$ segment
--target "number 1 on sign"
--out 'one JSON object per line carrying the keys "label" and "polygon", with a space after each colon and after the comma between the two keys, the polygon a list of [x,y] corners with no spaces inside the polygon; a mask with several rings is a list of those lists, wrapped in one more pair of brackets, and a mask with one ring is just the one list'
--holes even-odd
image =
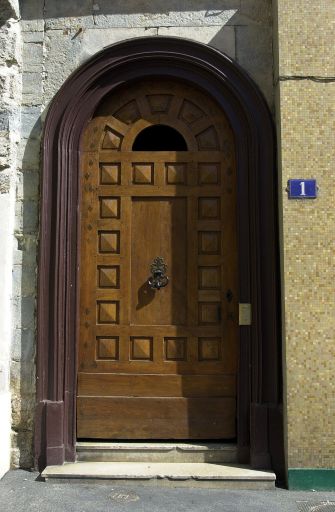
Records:
{"label": "number 1 on sign", "polygon": [[305,182],[301,181],[303,182],[300,182],[300,186],[301,190],[300,195],[302,196],[306,196],[305,186]]}

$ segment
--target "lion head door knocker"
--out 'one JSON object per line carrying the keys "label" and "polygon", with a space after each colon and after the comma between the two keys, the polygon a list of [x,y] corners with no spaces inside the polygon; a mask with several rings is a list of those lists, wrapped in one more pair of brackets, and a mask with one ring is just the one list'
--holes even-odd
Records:
{"label": "lion head door knocker", "polygon": [[161,288],[165,287],[168,283],[170,279],[166,276],[167,266],[162,257],[156,257],[153,261],[150,267],[151,274],[153,275],[148,279],[148,283],[151,288],[155,290],[159,290]]}

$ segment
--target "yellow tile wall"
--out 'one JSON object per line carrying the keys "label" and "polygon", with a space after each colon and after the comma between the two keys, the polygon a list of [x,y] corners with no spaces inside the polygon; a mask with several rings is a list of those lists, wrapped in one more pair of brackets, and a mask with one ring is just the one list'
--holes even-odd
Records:
{"label": "yellow tile wall", "polygon": [[335,0],[277,0],[278,8],[278,23],[280,42],[280,53],[279,74],[284,75],[304,75],[335,76],[334,42],[335,26]]}
{"label": "yellow tile wall", "polygon": [[[285,392],[287,405],[287,457],[288,467],[335,468],[335,79],[334,29],[335,11],[335,0],[308,1],[296,0],[278,0],[278,60],[277,111],[278,135],[280,151],[279,165],[282,208],[282,271],[284,314],[284,368],[286,388]],[[314,200],[288,200],[286,190],[288,178],[316,178],[319,186],[319,197]]]}

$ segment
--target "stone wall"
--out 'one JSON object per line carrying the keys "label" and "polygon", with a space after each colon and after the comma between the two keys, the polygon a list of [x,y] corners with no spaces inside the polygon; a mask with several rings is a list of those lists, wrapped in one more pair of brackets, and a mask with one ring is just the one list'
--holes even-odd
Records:
{"label": "stone wall", "polygon": [[10,351],[12,336],[12,276],[14,237],[15,185],[20,127],[21,77],[21,42],[18,4],[14,1],[2,1],[0,3],[0,239],[1,243],[0,258],[1,279],[0,294],[0,455],[0,477],[9,469],[10,453],[10,428],[11,424],[10,407]]}
{"label": "stone wall", "polygon": [[[334,39],[335,3],[331,0],[277,0],[276,13],[278,23],[276,95],[279,145],[281,152],[279,160],[280,176],[279,188],[282,205],[282,261],[285,356],[284,361],[287,404],[287,458],[290,476],[290,468],[335,468],[335,445],[334,441],[335,423],[335,296],[334,288],[335,278],[334,251],[335,215],[334,203],[335,193],[335,147],[334,143],[335,123],[335,70]],[[319,188],[319,197],[314,200],[289,200],[285,191],[288,178],[316,178]]]}
{"label": "stone wall", "polygon": [[68,76],[86,60],[106,46],[126,39],[153,35],[189,38],[212,46],[228,54],[250,73],[263,92],[271,108],[273,108],[272,10],[271,0],[172,0],[168,3],[164,0],[95,0],[23,0],[21,4],[21,24],[23,46],[21,158],[17,178],[16,223],[15,230],[18,248],[14,252],[14,339],[12,357],[13,427],[13,466],[31,467],[35,385],[35,345],[36,251],[38,235],[39,185],[41,172],[40,161],[41,132],[48,105]]}

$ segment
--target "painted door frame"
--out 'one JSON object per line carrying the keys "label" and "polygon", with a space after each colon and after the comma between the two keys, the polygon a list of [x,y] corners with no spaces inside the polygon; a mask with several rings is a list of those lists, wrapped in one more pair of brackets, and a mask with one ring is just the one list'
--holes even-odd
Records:
{"label": "painted door frame", "polygon": [[82,65],[63,85],[50,106],[44,127],[43,150],[43,177],[41,195],[41,215],[38,306],[37,373],[37,403],[35,433],[35,461],[38,468],[75,460],[75,419],[78,279],[79,175],[79,150],[81,134],[102,99],[120,85],[149,76],[169,77],[195,84],[219,103],[229,119],[235,135],[237,151],[238,194],[239,302],[252,304],[252,326],[240,326],[237,437],[239,462],[250,462],[254,468],[271,468],[283,476],[284,464],[281,372],[279,270],[275,149],[274,128],[270,112],[258,88],[243,70],[227,56],[210,47],[184,39],[168,37],[149,37],[128,40],[106,48]]}

